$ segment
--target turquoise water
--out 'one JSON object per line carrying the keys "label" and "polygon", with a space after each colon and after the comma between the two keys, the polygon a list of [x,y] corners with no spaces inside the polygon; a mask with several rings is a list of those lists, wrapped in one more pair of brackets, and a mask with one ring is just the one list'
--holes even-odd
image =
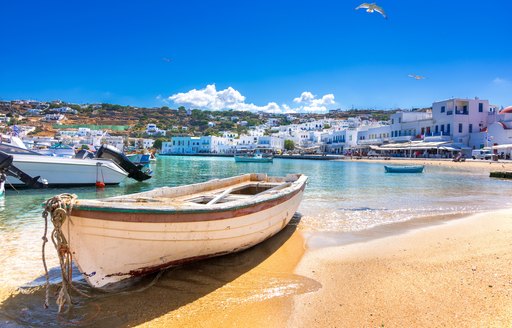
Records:
{"label": "turquoise water", "polygon": [[[320,231],[316,236],[340,236],[339,232],[359,231],[385,224],[445,214],[467,214],[511,206],[512,181],[490,179],[486,173],[462,172],[440,167],[427,167],[423,174],[385,174],[383,165],[379,163],[319,161],[276,159],[273,164],[259,163],[235,163],[233,158],[195,157],[160,157],[157,163],[151,165],[155,175],[151,180],[141,183],[128,179],[118,186],[109,186],[103,190],[90,187],[60,189],[8,191],[5,200],[0,203],[0,237],[2,244],[0,255],[0,297],[4,292],[13,295],[0,306],[0,326],[101,326],[110,327],[149,318],[157,317],[203,296],[231,281],[265,259],[281,245],[296,228],[308,233]],[[43,310],[44,289],[40,287],[44,282],[41,255],[41,238],[44,226],[41,204],[51,196],[66,192],[76,193],[81,198],[98,198],[144,191],[163,186],[174,186],[241,174],[251,172],[267,173],[271,175],[283,175],[291,173],[304,173],[310,177],[299,212],[300,221],[288,226],[284,231],[265,243],[243,253],[219,258],[165,272],[156,284],[149,278],[144,283],[151,287],[138,287],[127,294],[105,295],[97,291],[86,289],[94,296],[90,299],[80,298],[72,313],[65,317],[57,316],[53,303],[49,310]],[[295,292],[296,288],[307,289],[308,281],[273,278],[282,292]],[[162,297],[167,300],[162,312],[140,317],[136,312],[155,301],[153,297]],[[56,268],[58,264],[53,245],[47,244],[47,258],[52,282],[57,283],[60,279]],[[81,279],[80,275],[75,273],[74,278]],[[251,291],[258,296],[261,291]],[[222,302],[218,306],[228,306]]]}
{"label": "turquoise water", "polygon": [[[491,179],[485,174],[466,173],[438,167],[427,167],[423,174],[385,174],[383,164],[358,162],[296,160],[276,159],[273,164],[263,163],[235,163],[233,158],[201,157],[160,157],[157,164],[153,164],[154,178],[142,183],[127,179],[118,186],[111,186],[99,191],[94,187],[86,187],[61,189],[8,191],[4,202],[0,204],[0,238],[2,242],[2,251],[0,257],[0,286],[17,286],[22,282],[30,281],[41,275],[41,237],[44,225],[41,216],[41,205],[48,197],[65,192],[75,193],[81,198],[97,198],[143,191],[163,186],[173,186],[204,181],[214,178],[221,178],[251,172],[264,172],[270,175],[284,175],[290,173],[303,173],[309,176],[309,182],[299,211],[302,216],[299,228],[303,230],[328,232],[364,230],[379,225],[435,215],[472,213],[511,206],[512,183],[508,181]],[[50,264],[57,265],[53,250],[49,244]]]}

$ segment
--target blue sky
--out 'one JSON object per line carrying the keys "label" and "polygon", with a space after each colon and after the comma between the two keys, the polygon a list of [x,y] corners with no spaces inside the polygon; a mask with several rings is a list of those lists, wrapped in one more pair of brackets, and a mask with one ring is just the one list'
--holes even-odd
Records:
{"label": "blue sky", "polygon": [[[454,97],[479,97],[504,106],[512,104],[512,51],[510,14],[512,10],[511,1],[455,1],[386,0],[376,1],[388,13],[388,18],[354,9],[363,1],[342,0],[294,1],[197,1],[3,1],[0,28],[0,99],[61,99],[73,102],[108,102],[139,106],[180,105],[217,109],[225,105],[242,109],[318,111],[331,108],[406,108],[428,106],[434,101]],[[409,79],[408,73],[426,76],[424,80]]]}

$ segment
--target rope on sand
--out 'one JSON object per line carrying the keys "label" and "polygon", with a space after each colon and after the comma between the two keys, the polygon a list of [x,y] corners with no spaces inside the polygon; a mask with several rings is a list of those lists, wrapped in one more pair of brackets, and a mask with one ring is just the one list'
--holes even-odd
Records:
{"label": "rope on sand", "polygon": [[[49,307],[49,275],[45,255],[45,246],[48,241],[47,235],[48,227],[48,215],[54,227],[51,233],[51,239],[56,249],[59,260],[62,278],[62,281],[56,302],[59,308],[57,312],[61,313],[67,303],[66,313],[73,305],[69,291],[73,290],[83,297],[91,297],[77,289],[72,282],[72,255],[69,248],[69,244],[62,231],[62,227],[66,219],[70,219],[70,215],[77,198],[75,194],[64,193],[53,197],[47,200],[42,216],[45,220],[45,225],[42,248],[42,258],[45,271],[46,283],[45,308]],[[68,237],[69,235],[69,224],[68,226]]]}

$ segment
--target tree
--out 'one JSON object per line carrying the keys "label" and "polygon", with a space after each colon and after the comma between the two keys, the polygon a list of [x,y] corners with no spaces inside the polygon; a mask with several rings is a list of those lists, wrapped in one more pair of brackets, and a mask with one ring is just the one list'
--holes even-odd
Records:
{"label": "tree", "polygon": [[288,140],[290,139],[286,140],[285,139],[284,146],[285,150],[291,151],[295,149],[295,145],[293,140]]}
{"label": "tree", "polygon": [[154,143],[153,145],[153,149],[154,148],[161,150],[162,146],[162,143],[165,142],[169,141],[169,139],[165,138],[157,138]]}

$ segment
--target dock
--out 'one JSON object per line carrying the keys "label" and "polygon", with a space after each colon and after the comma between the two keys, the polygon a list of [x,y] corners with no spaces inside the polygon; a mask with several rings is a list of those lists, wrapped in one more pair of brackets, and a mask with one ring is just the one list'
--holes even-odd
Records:
{"label": "dock", "polygon": [[493,171],[495,172],[490,172],[490,177],[494,178],[511,179],[512,179],[512,171]]}

